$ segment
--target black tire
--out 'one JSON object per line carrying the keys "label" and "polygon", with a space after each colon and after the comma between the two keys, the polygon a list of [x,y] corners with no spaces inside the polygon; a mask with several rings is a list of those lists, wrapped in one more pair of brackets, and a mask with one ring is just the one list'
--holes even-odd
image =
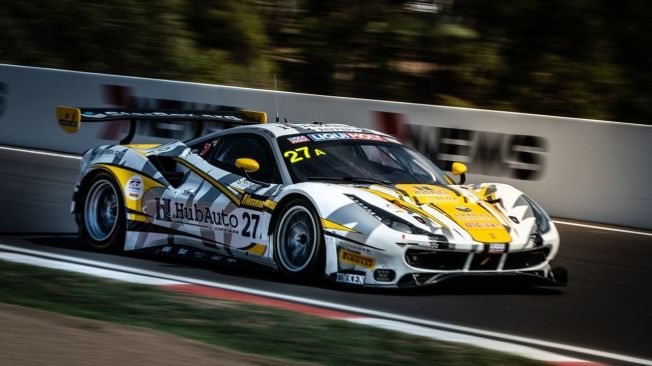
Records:
{"label": "black tire", "polygon": [[293,198],[283,206],[274,231],[274,258],[280,270],[287,276],[298,281],[309,282],[317,279],[324,275],[325,258],[324,237],[319,217],[312,205],[307,199],[299,198]]}
{"label": "black tire", "polygon": [[126,220],[124,199],[120,187],[109,173],[101,172],[92,178],[88,184],[83,187],[80,212],[78,219],[81,237],[88,245],[94,249],[107,252],[118,252],[123,251],[126,231]]}

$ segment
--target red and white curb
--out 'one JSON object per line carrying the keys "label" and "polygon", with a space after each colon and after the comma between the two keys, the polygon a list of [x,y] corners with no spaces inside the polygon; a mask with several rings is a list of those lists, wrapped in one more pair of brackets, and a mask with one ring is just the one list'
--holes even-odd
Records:
{"label": "red and white curb", "polygon": [[199,295],[284,309],[322,317],[338,319],[364,325],[430,338],[435,340],[460,343],[495,351],[509,353],[559,366],[592,366],[601,364],[542,350],[535,346],[619,361],[652,366],[652,361],[634,357],[501,333],[414,318],[344,305],[277,293],[246,288],[238,286],[171,275],[69,256],[38,251],[0,244],[0,259],[9,261],[74,272],[126,282],[158,286],[171,290]]}

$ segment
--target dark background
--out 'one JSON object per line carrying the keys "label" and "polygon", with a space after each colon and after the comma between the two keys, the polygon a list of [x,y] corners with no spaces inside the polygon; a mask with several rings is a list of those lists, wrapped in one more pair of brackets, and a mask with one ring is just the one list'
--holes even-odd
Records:
{"label": "dark background", "polygon": [[154,2],[123,0],[98,3],[79,0],[9,0],[0,4],[0,63],[5,63],[273,89],[276,74],[279,90],[503,110],[652,124],[652,45],[648,38],[652,31],[652,2],[641,0],[617,1],[595,0],[530,0],[508,1],[474,0],[373,1],[319,0],[161,0]]}

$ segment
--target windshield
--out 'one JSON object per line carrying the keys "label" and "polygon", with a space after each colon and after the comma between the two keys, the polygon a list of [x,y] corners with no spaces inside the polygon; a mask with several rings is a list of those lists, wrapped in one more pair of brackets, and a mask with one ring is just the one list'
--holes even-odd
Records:
{"label": "windshield", "polygon": [[[369,134],[332,133],[328,134],[307,134],[278,137],[278,143],[285,162],[294,183],[317,180],[370,183],[401,184],[445,184],[444,173],[430,161],[414,150],[398,143],[394,140],[379,135]],[[325,140],[322,135],[329,135],[330,140]]]}

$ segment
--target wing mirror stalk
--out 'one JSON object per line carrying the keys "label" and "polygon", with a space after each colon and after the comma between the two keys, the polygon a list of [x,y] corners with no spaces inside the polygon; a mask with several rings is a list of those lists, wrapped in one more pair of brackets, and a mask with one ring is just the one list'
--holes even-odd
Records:
{"label": "wing mirror stalk", "polygon": [[268,188],[271,184],[264,182],[254,179],[248,174],[258,171],[260,167],[258,162],[256,160],[249,158],[238,158],[235,162],[236,168],[241,169],[247,179],[253,182],[261,185]]}
{"label": "wing mirror stalk", "polygon": [[467,170],[467,166],[465,164],[458,162],[454,162],[452,165],[451,173],[456,176],[460,176],[460,178],[458,184],[464,184],[466,180],[466,176],[465,174]]}

